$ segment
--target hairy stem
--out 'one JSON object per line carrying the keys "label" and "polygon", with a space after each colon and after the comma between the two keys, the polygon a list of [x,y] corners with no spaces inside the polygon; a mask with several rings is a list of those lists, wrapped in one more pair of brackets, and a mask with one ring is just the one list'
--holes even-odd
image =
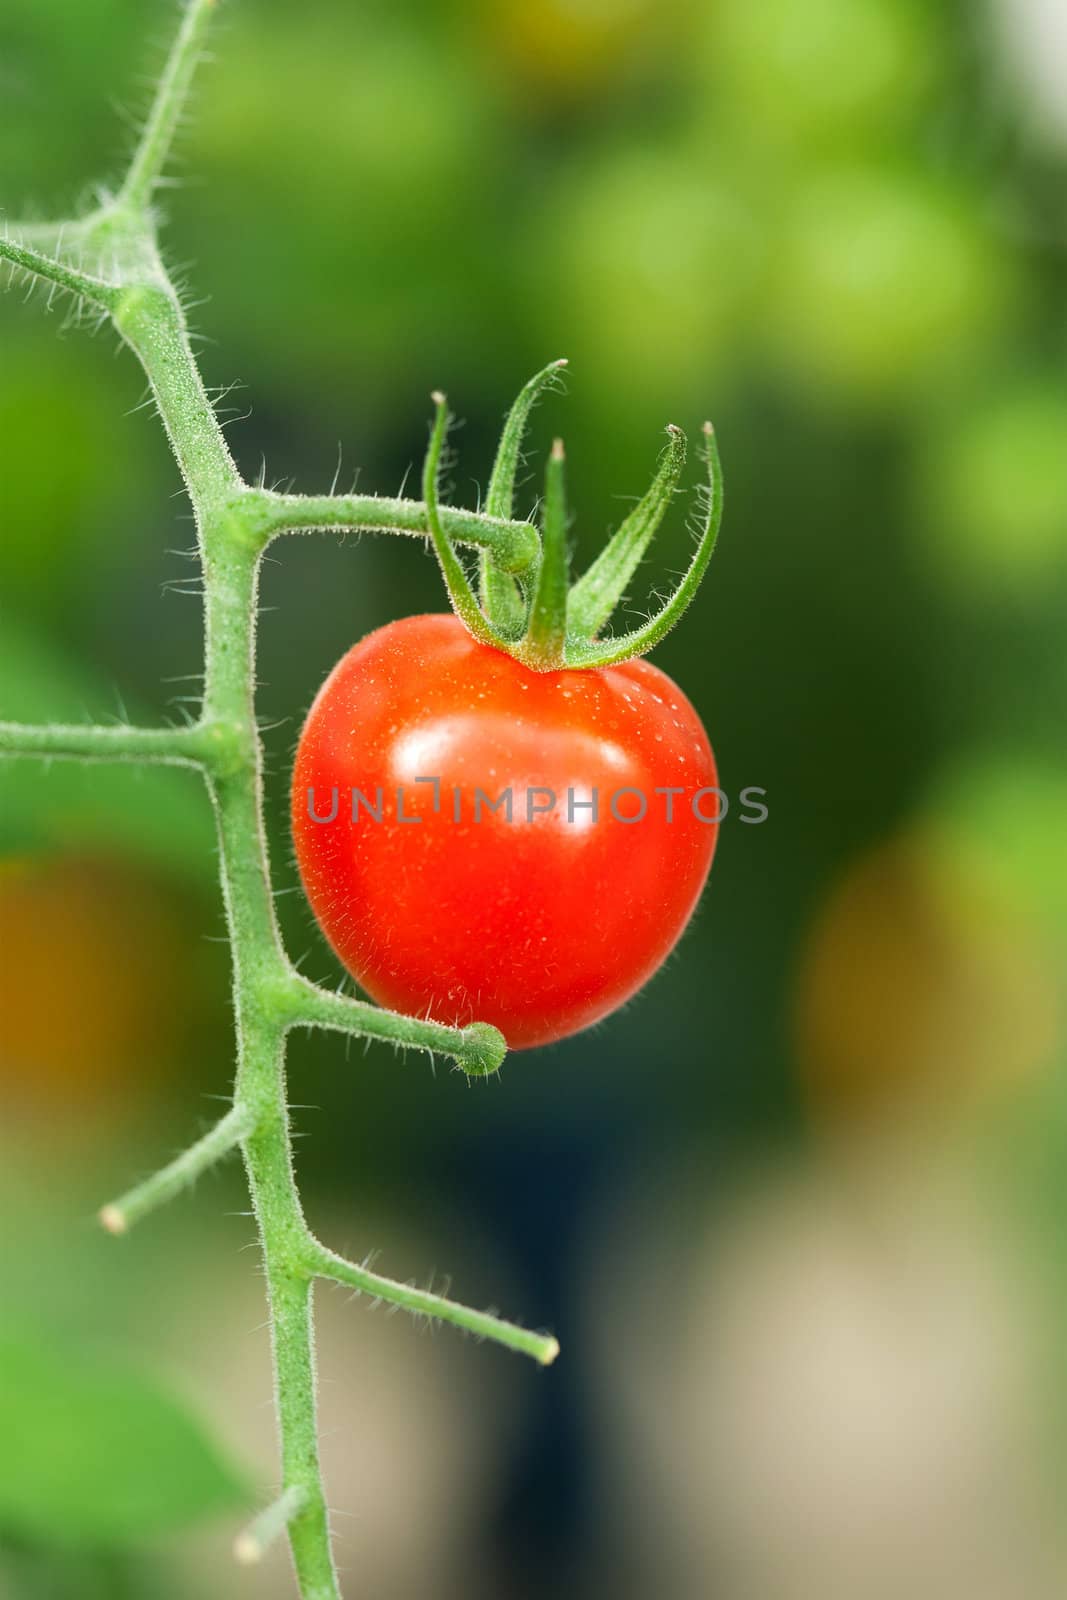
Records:
{"label": "hairy stem", "polygon": [[170,53],[147,121],[120,192],[120,204],[141,210],[149,204],[168,158],[201,54],[204,34],[215,7],[215,0],[191,0],[186,9],[178,36]]}
{"label": "hairy stem", "polygon": [[205,1136],[185,1150],[173,1161],[119,1198],[101,1209],[100,1222],[112,1234],[122,1234],[143,1216],[193,1183],[196,1178],[238,1145],[253,1129],[254,1117],[248,1106],[236,1104]]}
{"label": "hairy stem", "polygon": [[[430,538],[432,532],[424,501],[366,495],[322,496],[285,495],[259,491],[264,527],[271,532],[334,528],[348,530],[392,531]],[[452,542],[481,547],[492,553],[495,563],[507,572],[525,573],[536,563],[541,545],[536,530],[530,523],[448,507],[439,507],[439,520],[446,536]]]}
{"label": "hairy stem", "polygon": [[386,1299],[415,1313],[453,1324],[478,1337],[491,1338],[533,1358],[542,1366],[551,1365],[560,1351],[555,1337],[518,1328],[488,1312],[480,1312],[411,1285],[391,1280],[347,1260],[316,1244],[309,1261],[314,1273],[372,1297]]}
{"label": "hairy stem", "polygon": [[[238,1048],[235,1100],[251,1109],[254,1127],[243,1146],[250,1191],[262,1242],[269,1301],[284,1488],[301,1490],[302,1507],[288,1527],[297,1578],[305,1600],[332,1600],[339,1593],[332,1559],[318,1453],[311,1318],[311,1280],[302,1263],[307,1231],[294,1179],[284,1074],[284,1028],[274,1013],[279,982],[288,975],[274,914],[261,804],[262,753],[253,715],[254,633],[258,556],[246,547],[230,512],[206,514],[201,527],[207,600],[205,710],[233,733],[231,762],[208,777],[217,817],[224,894],[233,960],[233,989]],[[206,484],[222,488],[223,465],[217,452],[196,465]],[[187,386],[177,385],[178,404]]]}
{"label": "hairy stem", "polygon": [[202,525],[205,514],[223,504],[242,484],[193,358],[184,317],[178,299],[166,281],[161,262],[158,269],[162,282],[131,286],[124,290],[115,307],[114,321],[123,337],[134,350],[144,368],[196,514],[205,553],[207,546]]}
{"label": "hairy stem", "polygon": [[244,1152],[253,1206],[261,1235],[271,1321],[277,1412],[281,1442],[283,1486],[300,1492],[301,1508],[289,1524],[289,1539],[303,1600],[335,1600],[339,1593],[329,1540],[326,1504],[319,1463],[311,1311],[312,1277],[303,1264],[309,1238],[294,1180],[283,1072],[282,1039],[277,1027],[238,1002],[238,1024],[241,1037],[237,1092],[252,1105],[257,1117],[256,1131],[245,1141]]}
{"label": "hairy stem", "polygon": [[424,1019],[416,1019],[385,1010],[374,1005],[330,993],[294,974],[288,992],[293,1023],[347,1032],[358,1031],[364,1036],[434,1053],[448,1052],[471,1075],[481,1075],[497,1071],[504,1057],[503,1041],[496,1029],[480,1022],[453,1028]]}
{"label": "hairy stem", "polygon": [[22,271],[37,276],[61,289],[69,292],[104,311],[111,311],[116,303],[119,292],[117,286],[34,249],[4,238],[0,242],[0,260],[5,260]]}
{"label": "hairy stem", "polygon": [[141,728],[122,725],[72,725],[52,724],[37,726],[0,722],[0,755],[35,756],[50,759],[73,759],[81,761],[148,761],[182,765],[199,765],[211,740],[203,726],[183,728]]}

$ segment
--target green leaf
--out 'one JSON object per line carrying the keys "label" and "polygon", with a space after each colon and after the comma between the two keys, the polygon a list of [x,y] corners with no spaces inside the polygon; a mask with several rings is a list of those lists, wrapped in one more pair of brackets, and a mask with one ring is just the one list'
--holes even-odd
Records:
{"label": "green leaf", "polygon": [[248,1492],[239,1477],[180,1404],[149,1379],[121,1365],[92,1358],[75,1349],[65,1350],[0,1334],[0,1531],[47,1545],[113,1546],[132,1543],[248,1502]]}

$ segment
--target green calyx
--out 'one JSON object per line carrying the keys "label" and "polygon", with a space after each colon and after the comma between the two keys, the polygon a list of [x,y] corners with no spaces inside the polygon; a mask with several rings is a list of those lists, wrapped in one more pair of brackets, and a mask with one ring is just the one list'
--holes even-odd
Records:
{"label": "green calyx", "polygon": [[[595,669],[648,653],[679,620],[697,592],[715,547],[723,509],[722,474],[713,427],[705,422],[702,437],[707,479],[701,489],[699,538],[688,568],[668,600],[643,625],[624,633],[604,633],[675,496],[686,457],[686,436],[672,424],[652,484],[584,574],[571,584],[567,547],[568,518],[562,441],[556,439],[546,465],[538,539],[527,566],[504,569],[489,548],[482,548],[477,594],[446,529],[438,498],[441,461],[450,419],[444,395],[434,393],[435,413],[423,474],[423,492],[430,535],[455,612],[479,641],[506,652],[533,670]],[[484,505],[484,514],[510,522],[523,439],[531,408],[544,393],[557,385],[566,362],[560,359],[536,374],[520,392],[505,422]]]}

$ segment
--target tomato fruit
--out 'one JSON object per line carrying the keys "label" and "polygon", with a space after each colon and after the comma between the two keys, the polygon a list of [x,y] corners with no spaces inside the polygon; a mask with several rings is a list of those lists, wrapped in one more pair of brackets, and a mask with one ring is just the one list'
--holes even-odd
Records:
{"label": "tomato fruit", "polygon": [[395,621],[357,643],[334,668],[315,700],[299,739],[292,789],[292,825],[300,873],[315,916],[341,961],[373,999],[386,1007],[452,1024],[480,1019],[497,1025],[512,1049],[545,1044],[587,1027],[625,1003],[662,964],[685,928],[709,871],[717,834],[716,770],[710,744],[694,708],[667,676],[643,659],[594,670],[533,671],[506,653],[477,642],[453,615],[427,615]]}

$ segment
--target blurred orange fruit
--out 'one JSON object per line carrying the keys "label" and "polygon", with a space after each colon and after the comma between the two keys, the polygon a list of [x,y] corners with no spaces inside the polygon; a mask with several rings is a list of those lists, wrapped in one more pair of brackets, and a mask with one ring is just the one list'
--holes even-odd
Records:
{"label": "blurred orange fruit", "polygon": [[1015,1084],[1049,1062],[1062,1037],[1063,1017],[1053,958],[1022,911],[985,873],[932,832],[890,840],[860,859],[831,890],[810,931],[802,957],[796,1015],[797,1040],[803,1083],[817,1112],[880,1115],[904,1106],[958,1108],[993,1088]]}
{"label": "blurred orange fruit", "polygon": [[0,864],[0,1076],[8,1104],[94,1103],[140,1093],[175,1053],[184,1030],[182,963],[188,964],[188,952],[173,905],[156,884],[105,858],[68,857],[10,859]]}
{"label": "blurred orange fruit", "polygon": [[612,83],[620,64],[643,35],[660,35],[664,20],[650,0],[545,0],[534,6],[518,0],[485,0],[480,9],[480,30],[505,60],[509,72],[539,91],[566,99]]}

